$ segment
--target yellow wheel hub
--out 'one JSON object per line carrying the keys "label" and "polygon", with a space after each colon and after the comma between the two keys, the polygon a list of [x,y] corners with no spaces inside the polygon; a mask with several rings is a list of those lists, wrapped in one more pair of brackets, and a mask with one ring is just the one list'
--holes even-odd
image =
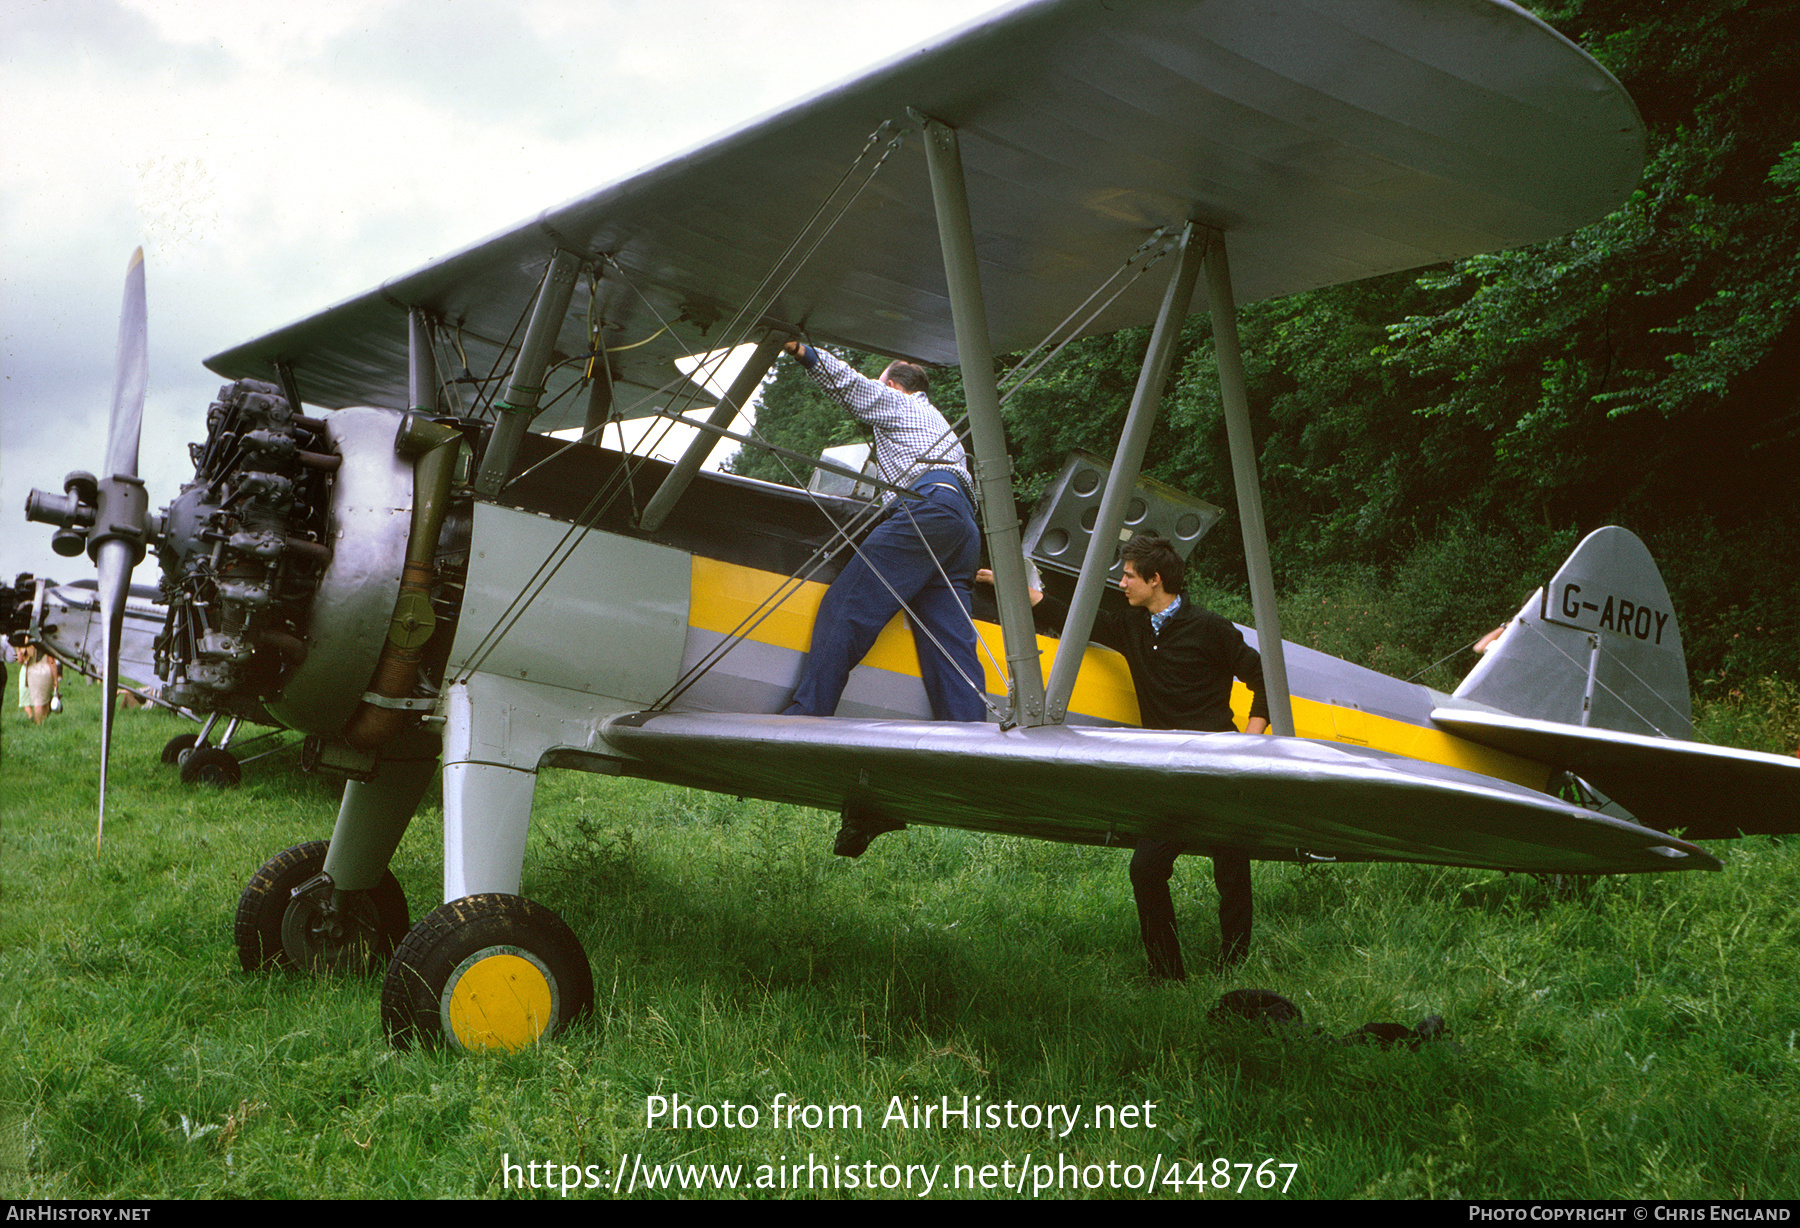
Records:
{"label": "yellow wheel hub", "polygon": [[473,1051],[500,1050],[516,1051],[534,1043],[553,1027],[558,1005],[554,978],[541,960],[519,947],[489,947],[465,959],[448,980],[440,1005],[445,1034],[457,1048]]}

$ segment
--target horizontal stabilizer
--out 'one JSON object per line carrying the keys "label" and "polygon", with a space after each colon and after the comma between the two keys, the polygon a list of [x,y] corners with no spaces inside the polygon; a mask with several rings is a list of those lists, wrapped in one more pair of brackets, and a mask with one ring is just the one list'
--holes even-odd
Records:
{"label": "horizontal stabilizer", "polygon": [[1471,741],[1564,768],[1621,805],[1646,824],[1662,829],[1684,829],[1688,838],[1729,838],[1740,834],[1786,834],[1800,832],[1800,760],[1755,752],[1556,723],[1495,713],[1451,708],[1434,710],[1433,722]]}
{"label": "horizontal stabilizer", "polygon": [[639,713],[611,719],[600,732],[626,772],[672,783],[836,810],[846,801],[906,821],[1083,843],[1131,846],[1145,834],[1180,840],[1199,850],[1216,846],[1244,847],[1255,859],[1407,861],[1543,872],[1602,873],[1719,867],[1719,862],[1696,846],[1487,777],[1369,749],[1288,738],[1071,726],[1001,729],[994,725],[691,713]]}

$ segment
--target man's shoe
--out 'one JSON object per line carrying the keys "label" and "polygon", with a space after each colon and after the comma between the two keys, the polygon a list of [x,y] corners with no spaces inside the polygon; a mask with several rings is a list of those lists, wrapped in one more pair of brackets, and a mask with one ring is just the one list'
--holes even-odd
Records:
{"label": "man's shoe", "polygon": [[840,828],[836,836],[833,851],[835,855],[851,858],[860,857],[875,837],[886,832],[904,829],[907,825],[904,820],[895,819],[848,803],[843,812]]}

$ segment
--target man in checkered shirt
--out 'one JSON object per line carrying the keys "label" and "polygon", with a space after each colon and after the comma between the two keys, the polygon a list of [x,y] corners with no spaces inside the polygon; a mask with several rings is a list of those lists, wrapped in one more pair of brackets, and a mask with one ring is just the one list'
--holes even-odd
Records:
{"label": "man in checkered shirt", "polygon": [[[878,381],[867,378],[832,355],[796,340],[785,346],[823,390],[874,431],[874,451],[880,480],[918,492],[919,498],[891,495],[882,519],[831,586],[818,611],[810,650],[788,715],[832,715],[851,672],[903,604],[911,612],[921,673],[935,720],[979,721],[984,718],[983,676],[970,611],[972,582],[981,551],[965,452],[943,415],[929,402],[926,372],[911,363],[892,362]],[[837,851],[855,857],[876,831],[857,841],[844,839],[858,824],[848,811]]]}

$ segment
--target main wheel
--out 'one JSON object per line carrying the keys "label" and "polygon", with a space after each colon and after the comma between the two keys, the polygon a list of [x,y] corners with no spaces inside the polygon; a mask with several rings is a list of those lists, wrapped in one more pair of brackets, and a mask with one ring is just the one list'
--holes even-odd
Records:
{"label": "main wheel", "polygon": [[409,912],[403,890],[389,870],[372,890],[343,894],[339,907],[333,908],[331,886],[322,883],[296,897],[294,892],[322,872],[328,842],[314,841],[284,851],[268,861],[254,875],[241,896],[234,923],[234,938],[243,970],[254,973],[279,968],[364,971],[380,967],[409,928]]}
{"label": "main wheel", "polygon": [[181,780],[186,784],[205,784],[221,787],[235,787],[241,783],[242,771],[237,759],[228,751],[218,747],[206,746],[193,749],[181,761]]}
{"label": "main wheel", "polygon": [[591,970],[578,938],[552,910],[520,896],[485,894],[454,900],[435,909],[408,934],[391,961],[382,991],[382,1020],[392,1043],[401,1048],[448,1046],[466,1051],[517,1050],[553,1035],[592,1010],[594,993]]}
{"label": "main wheel", "polygon": [[196,734],[189,733],[178,735],[167,742],[161,752],[161,762],[165,765],[178,765],[182,763],[185,756],[196,746],[198,739]]}

